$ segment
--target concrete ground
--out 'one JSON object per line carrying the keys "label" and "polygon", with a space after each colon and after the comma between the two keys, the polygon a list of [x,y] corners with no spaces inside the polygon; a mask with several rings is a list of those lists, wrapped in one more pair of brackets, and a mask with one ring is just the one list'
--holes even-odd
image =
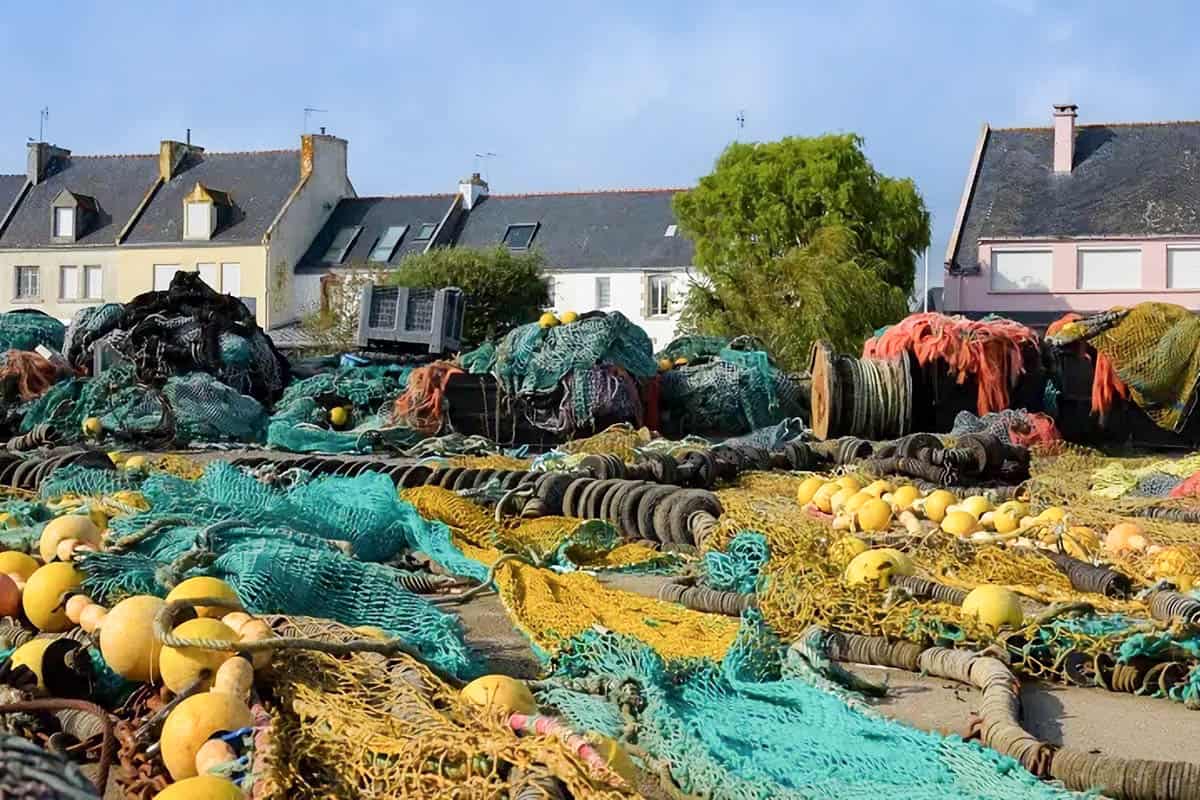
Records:
{"label": "concrete ground", "polygon": [[[1022,684],[1023,724],[1034,735],[1053,744],[1132,758],[1200,762],[1200,712],[1190,711],[1178,702],[1040,682]],[[886,715],[917,728],[947,734],[966,735],[971,713],[979,708],[980,692],[966,686],[892,669],[854,665],[850,670],[876,683],[885,683],[889,689],[888,695],[872,702]],[[446,610],[460,614],[469,642],[485,657],[493,670],[524,678],[537,677],[539,666],[524,636],[515,631],[497,595],[488,593],[461,606],[445,605]],[[655,576],[615,576],[602,579],[610,586],[653,596],[665,578]]]}

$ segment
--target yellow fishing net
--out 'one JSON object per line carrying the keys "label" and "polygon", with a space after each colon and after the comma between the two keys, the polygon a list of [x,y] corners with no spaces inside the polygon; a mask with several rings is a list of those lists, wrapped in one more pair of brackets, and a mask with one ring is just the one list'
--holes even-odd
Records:
{"label": "yellow fishing net", "polygon": [[1181,429],[1195,396],[1197,378],[1200,374],[1200,318],[1183,307],[1166,303],[1140,303],[1129,310],[1126,316],[1114,326],[1089,340],[1097,350],[1110,358],[1119,377],[1129,386],[1133,400],[1162,428],[1177,431]]}
{"label": "yellow fishing net", "polygon": [[[565,640],[597,627],[637,637],[667,658],[702,657],[721,659],[737,633],[737,619],[697,612],[630,592],[609,588],[587,572],[558,573],[511,559],[496,566],[495,585],[514,622],[537,646],[550,653],[558,649]],[[453,540],[466,556],[492,566],[505,554],[495,545],[504,542],[511,552],[521,553],[522,546],[537,553],[563,537],[581,521],[560,517],[504,521],[498,526],[483,509],[450,491],[432,486],[403,490],[401,497],[414,505],[425,518],[441,521],[451,528]],[[658,551],[636,544],[624,544],[582,566],[604,568],[618,562],[662,557]]]}
{"label": "yellow fishing net", "polygon": [[628,424],[616,424],[590,437],[573,440],[563,444],[561,450],[571,454],[611,454],[619,456],[626,461],[634,460],[637,449],[649,443],[655,435],[646,428],[636,429]]}
{"label": "yellow fishing net", "polygon": [[500,454],[487,454],[483,455],[468,455],[456,456],[446,459],[451,466],[475,469],[520,470],[527,470],[530,466],[532,459],[522,459]]}
{"label": "yellow fishing net", "polygon": [[[592,773],[565,743],[552,736],[516,735],[499,714],[463,703],[455,689],[438,679],[417,660],[401,655],[390,658],[365,653],[342,657],[311,651],[283,651],[276,655],[268,678],[277,701],[266,774],[260,785],[264,798],[503,798],[529,780],[554,776],[564,784],[571,796],[585,798],[637,797],[607,776]],[[341,640],[360,638],[362,634],[328,621],[295,618],[281,620],[284,636]]]}

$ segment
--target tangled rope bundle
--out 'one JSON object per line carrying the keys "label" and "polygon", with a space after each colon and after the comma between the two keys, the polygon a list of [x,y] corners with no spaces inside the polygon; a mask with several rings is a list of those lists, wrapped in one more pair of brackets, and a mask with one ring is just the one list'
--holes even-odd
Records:
{"label": "tangled rope bundle", "polygon": [[453,375],[461,374],[462,370],[448,362],[439,362],[414,370],[410,376],[407,390],[396,399],[392,413],[392,421],[404,424],[422,433],[435,434],[441,429],[443,422],[443,409],[445,390],[449,380]]}

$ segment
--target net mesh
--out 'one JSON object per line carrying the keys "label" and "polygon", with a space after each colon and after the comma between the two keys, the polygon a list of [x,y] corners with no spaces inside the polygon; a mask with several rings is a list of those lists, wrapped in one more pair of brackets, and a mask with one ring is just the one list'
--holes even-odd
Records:
{"label": "net mesh", "polygon": [[57,351],[62,349],[65,335],[65,326],[55,318],[35,311],[14,311],[0,314],[0,352],[11,350],[31,351],[41,345]]}

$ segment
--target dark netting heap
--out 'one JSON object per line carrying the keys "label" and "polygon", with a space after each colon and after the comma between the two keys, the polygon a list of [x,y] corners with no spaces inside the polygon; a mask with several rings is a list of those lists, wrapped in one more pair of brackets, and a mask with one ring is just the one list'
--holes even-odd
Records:
{"label": "dark netting heap", "polygon": [[253,315],[238,298],[214,292],[196,273],[177,272],[168,290],[144,293],[123,306],[110,304],[82,310],[74,317],[66,335],[64,355],[75,368],[90,369],[95,348],[104,345],[134,365],[140,382],[162,387],[171,377],[204,371],[238,392],[268,404],[280,397],[289,378],[288,363],[257,324]]}
{"label": "dark netting heap", "polygon": [[55,350],[60,350],[63,346],[65,329],[61,322],[39,311],[31,309],[24,309],[0,314],[0,352],[11,350],[33,351],[40,345]]}
{"label": "dark netting heap", "polygon": [[[564,392],[561,401],[531,421],[540,427],[558,431],[571,431],[587,427],[599,417],[629,413],[640,417],[641,402],[637,387],[637,380],[651,378],[657,371],[648,334],[618,312],[606,313],[592,312],[574,322],[545,329],[534,323],[515,328],[502,339],[488,368],[501,384],[507,394],[545,408],[545,400],[559,391]],[[468,353],[467,362],[478,370],[487,359]]]}
{"label": "dark netting heap", "polygon": [[[413,367],[398,365],[344,367],[335,372],[318,374],[290,384],[277,404],[268,426],[267,443],[272,447],[295,452],[344,453],[370,450],[375,440],[370,433],[387,426],[391,407],[396,397],[404,391]],[[331,428],[329,412],[334,407],[349,408],[350,419],[341,431]]]}
{"label": "dark netting heap", "polygon": [[757,344],[751,340],[736,340],[714,350],[723,341],[715,337],[680,337],[659,353],[664,359],[680,352],[679,358],[687,358],[687,363],[664,372],[660,376],[662,412],[673,428],[720,435],[736,435],[775,425],[786,418],[807,416],[806,401],[798,381],[775,366],[766,352]]}

